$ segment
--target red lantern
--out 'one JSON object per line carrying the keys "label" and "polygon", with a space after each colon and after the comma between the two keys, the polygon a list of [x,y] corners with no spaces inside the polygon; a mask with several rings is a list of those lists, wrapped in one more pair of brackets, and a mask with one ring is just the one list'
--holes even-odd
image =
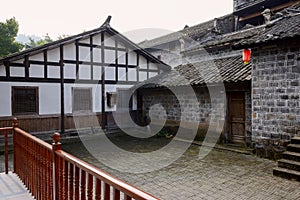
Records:
{"label": "red lantern", "polygon": [[243,52],[243,60],[244,64],[248,64],[250,60],[251,55],[251,51],[248,49],[244,49]]}

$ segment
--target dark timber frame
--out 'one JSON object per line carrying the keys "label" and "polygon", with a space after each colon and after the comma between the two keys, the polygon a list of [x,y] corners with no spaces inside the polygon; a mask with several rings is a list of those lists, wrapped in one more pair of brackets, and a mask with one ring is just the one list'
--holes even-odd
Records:
{"label": "dark timber frame", "polygon": [[[21,82],[44,83],[60,83],[60,99],[61,106],[60,111],[61,117],[60,121],[62,134],[65,130],[65,101],[64,96],[65,84],[70,84],[74,83],[79,84],[101,84],[101,105],[102,118],[101,125],[104,129],[106,124],[105,103],[105,85],[108,84],[133,85],[140,81],[140,71],[147,72],[147,78],[149,78],[149,72],[157,72],[158,75],[162,71],[169,71],[171,68],[129,40],[111,27],[109,23],[110,16],[103,25],[99,28],[73,36],[41,46],[34,48],[0,59],[0,65],[5,65],[5,76],[0,76],[0,82]],[[75,44],[75,60],[65,59],[64,56],[64,46],[73,43]],[[73,78],[65,78],[65,64],[73,64],[77,75]],[[80,69],[81,65],[90,65],[90,79],[80,79]],[[115,51],[115,63],[105,63],[105,50],[111,50]],[[80,59],[80,47],[84,47],[89,48],[90,58],[87,62]],[[43,69],[43,74],[40,76],[31,76],[30,71],[31,65],[41,66]],[[115,80],[106,80],[106,76],[105,71],[106,67],[115,69]],[[59,67],[59,77],[49,77],[49,66],[54,66]],[[49,57],[48,52],[54,49],[59,49],[59,60],[50,60]],[[129,49],[133,49],[137,56],[136,64],[129,64]],[[24,68],[24,76],[12,76],[11,72],[11,68]],[[129,80],[128,74],[129,68],[135,68],[137,74],[136,81]],[[139,67],[140,61],[139,60],[140,56],[144,56],[147,61],[147,69],[140,69]],[[114,38],[115,42],[114,46],[105,45],[104,41],[106,35]],[[95,67],[101,67],[101,80],[96,80],[94,75]],[[101,62],[95,62],[95,54],[94,49],[101,49]],[[126,80],[119,80],[119,69],[122,68],[126,70]],[[100,34],[101,38],[101,44],[99,45],[94,44],[93,37]],[[119,56],[119,52],[125,52],[125,63],[120,64]],[[149,70],[149,62],[158,64],[158,70]],[[42,60],[30,59],[37,54],[42,54]],[[82,42],[88,38],[89,42]],[[124,45],[125,47],[118,46],[120,44]],[[18,61],[23,59],[23,63]]]}

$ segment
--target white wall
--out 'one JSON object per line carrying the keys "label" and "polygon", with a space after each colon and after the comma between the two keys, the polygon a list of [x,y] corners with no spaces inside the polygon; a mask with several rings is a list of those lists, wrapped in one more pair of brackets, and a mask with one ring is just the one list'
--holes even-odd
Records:
{"label": "white wall", "polygon": [[0,116],[12,116],[12,106],[11,102],[12,98],[12,86],[25,86],[38,87],[39,89],[39,114],[43,115],[50,114],[56,114],[60,113],[60,84],[40,83],[22,83],[2,82],[0,85],[0,93],[6,95],[0,95],[0,100],[1,104],[0,109]]}
{"label": "white wall", "polygon": [[[60,83],[51,83],[7,82],[0,82],[0,100],[1,104],[0,109],[0,116],[12,116],[11,109],[11,90],[12,86],[33,86],[39,88],[39,114],[43,115],[54,114],[60,114]],[[65,84],[65,113],[72,113],[72,87],[77,87],[92,88],[93,96],[93,112],[101,112],[101,85],[83,84]],[[29,68],[29,76],[35,78],[44,78],[44,65],[31,64]],[[76,49],[75,42],[70,44],[64,45],[64,59],[76,61]],[[65,79],[76,79],[76,64],[65,64],[64,69]],[[91,65],[80,65],[79,70],[79,78],[87,80],[91,78]],[[60,48],[58,47],[47,51],[48,62],[59,62],[60,58]],[[79,56],[81,61],[90,61],[90,47],[79,47]],[[48,66],[47,74],[49,78],[60,78],[60,66]],[[11,77],[25,77],[25,67],[10,67]],[[128,65],[137,65],[137,53],[133,51],[133,49],[128,48]],[[115,50],[105,50],[105,63],[115,63]],[[115,68],[106,66],[106,80],[115,80]],[[128,81],[137,81],[137,68],[128,68]],[[129,85],[106,85],[106,92],[116,92],[116,88],[127,88],[132,87]],[[94,80],[101,80],[101,66],[94,66],[93,72]],[[97,48],[93,49],[94,62],[101,62],[101,49]],[[126,81],[126,72],[125,68],[118,68],[118,80],[122,81]],[[115,42],[113,37],[109,37],[106,33],[104,44],[111,47],[115,47]],[[147,69],[147,59],[140,55],[139,58],[139,69]],[[30,56],[28,60],[44,61],[44,57],[43,52]],[[118,51],[118,64],[125,64],[125,51]],[[101,46],[101,39],[100,34],[93,36],[93,43]],[[140,71],[139,73],[140,81],[147,80],[147,72]],[[6,73],[5,66],[1,65],[0,68],[0,76],[5,77]],[[157,64],[153,63],[149,63],[149,69],[156,70],[158,69]],[[90,39],[84,39],[79,42],[90,44]],[[114,111],[116,107],[110,108],[106,106],[106,111]],[[124,44],[118,42],[118,48],[125,48]],[[18,63],[24,63],[24,58],[13,62]],[[158,74],[150,71],[149,78]],[[134,108],[136,108],[136,100],[134,100]]]}

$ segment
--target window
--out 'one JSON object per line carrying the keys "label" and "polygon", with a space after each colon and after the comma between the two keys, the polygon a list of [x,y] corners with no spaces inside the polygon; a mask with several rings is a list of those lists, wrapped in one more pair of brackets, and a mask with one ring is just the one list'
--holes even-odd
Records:
{"label": "window", "polygon": [[87,111],[91,112],[92,110],[92,89],[90,88],[73,88],[73,111]]}
{"label": "window", "polygon": [[117,91],[117,108],[120,109],[128,109],[128,107],[131,111],[132,107],[132,99],[130,98],[131,92],[130,94],[130,90],[126,89],[118,88]]}
{"label": "window", "polygon": [[12,87],[12,114],[15,115],[38,114],[38,87]]}
{"label": "window", "polygon": [[117,93],[113,92],[108,92],[106,93],[107,95],[107,105],[108,107],[112,107],[116,105],[117,99]]}

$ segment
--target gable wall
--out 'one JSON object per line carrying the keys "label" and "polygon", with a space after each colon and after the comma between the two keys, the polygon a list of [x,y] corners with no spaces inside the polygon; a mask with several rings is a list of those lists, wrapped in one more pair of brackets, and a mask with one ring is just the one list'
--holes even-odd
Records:
{"label": "gable wall", "polygon": [[[60,68],[59,64],[60,58],[60,47],[27,57],[30,63],[28,70],[29,76],[25,79],[26,70],[25,69],[25,58],[10,62],[10,68],[9,79],[6,78],[6,67],[0,64],[0,101],[4,104],[0,108],[0,117],[12,117],[12,106],[11,95],[13,86],[31,86],[38,87],[39,93],[39,115],[51,115],[60,114]],[[104,46],[105,46],[104,54],[105,58],[104,63],[106,76],[106,80],[111,81],[116,81],[106,85],[105,92],[116,92],[118,88],[129,88],[136,82],[140,82],[157,75],[160,71],[157,64],[151,61],[145,57],[136,53],[131,47],[126,47],[125,44],[119,41],[117,43],[118,50],[114,49],[116,47],[116,43],[114,39],[105,34]],[[101,84],[95,84],[95,80],[97,81],[101,80],[101,48],[93,48],[91,54],[91,48],[83,45],[78,45],[78,54],[79,58],[78,62],[86,62],[79,64],[79,74],[76,74],[76,42],[63,45],[64,73],[64,78],[69,80],[72,83],[65,83],[65,114],[72,114],[72,88],[77,87],[92,88],[93,94],[93,113],[101,112]],[[101,45],[101,34],[97,34],[92,37],[92,45]],[[91,40],[89,38],[78,40],[79,43],[89,45]],[[114,111],[116,107],[109,107],[105,103],[106,111]],[[128,63],[128,73],[126,76],[126,66]],[[78,83],[78,81],[85,81],[85,83]],[[44,62],[48,62],[46,68]],[[21,81],[13,81],[21,78]],[[48,80],[54,81],[52,84]],[[76,75],[79,78],[76,81]],[[45,71],[47,75],[45,78]]]}

